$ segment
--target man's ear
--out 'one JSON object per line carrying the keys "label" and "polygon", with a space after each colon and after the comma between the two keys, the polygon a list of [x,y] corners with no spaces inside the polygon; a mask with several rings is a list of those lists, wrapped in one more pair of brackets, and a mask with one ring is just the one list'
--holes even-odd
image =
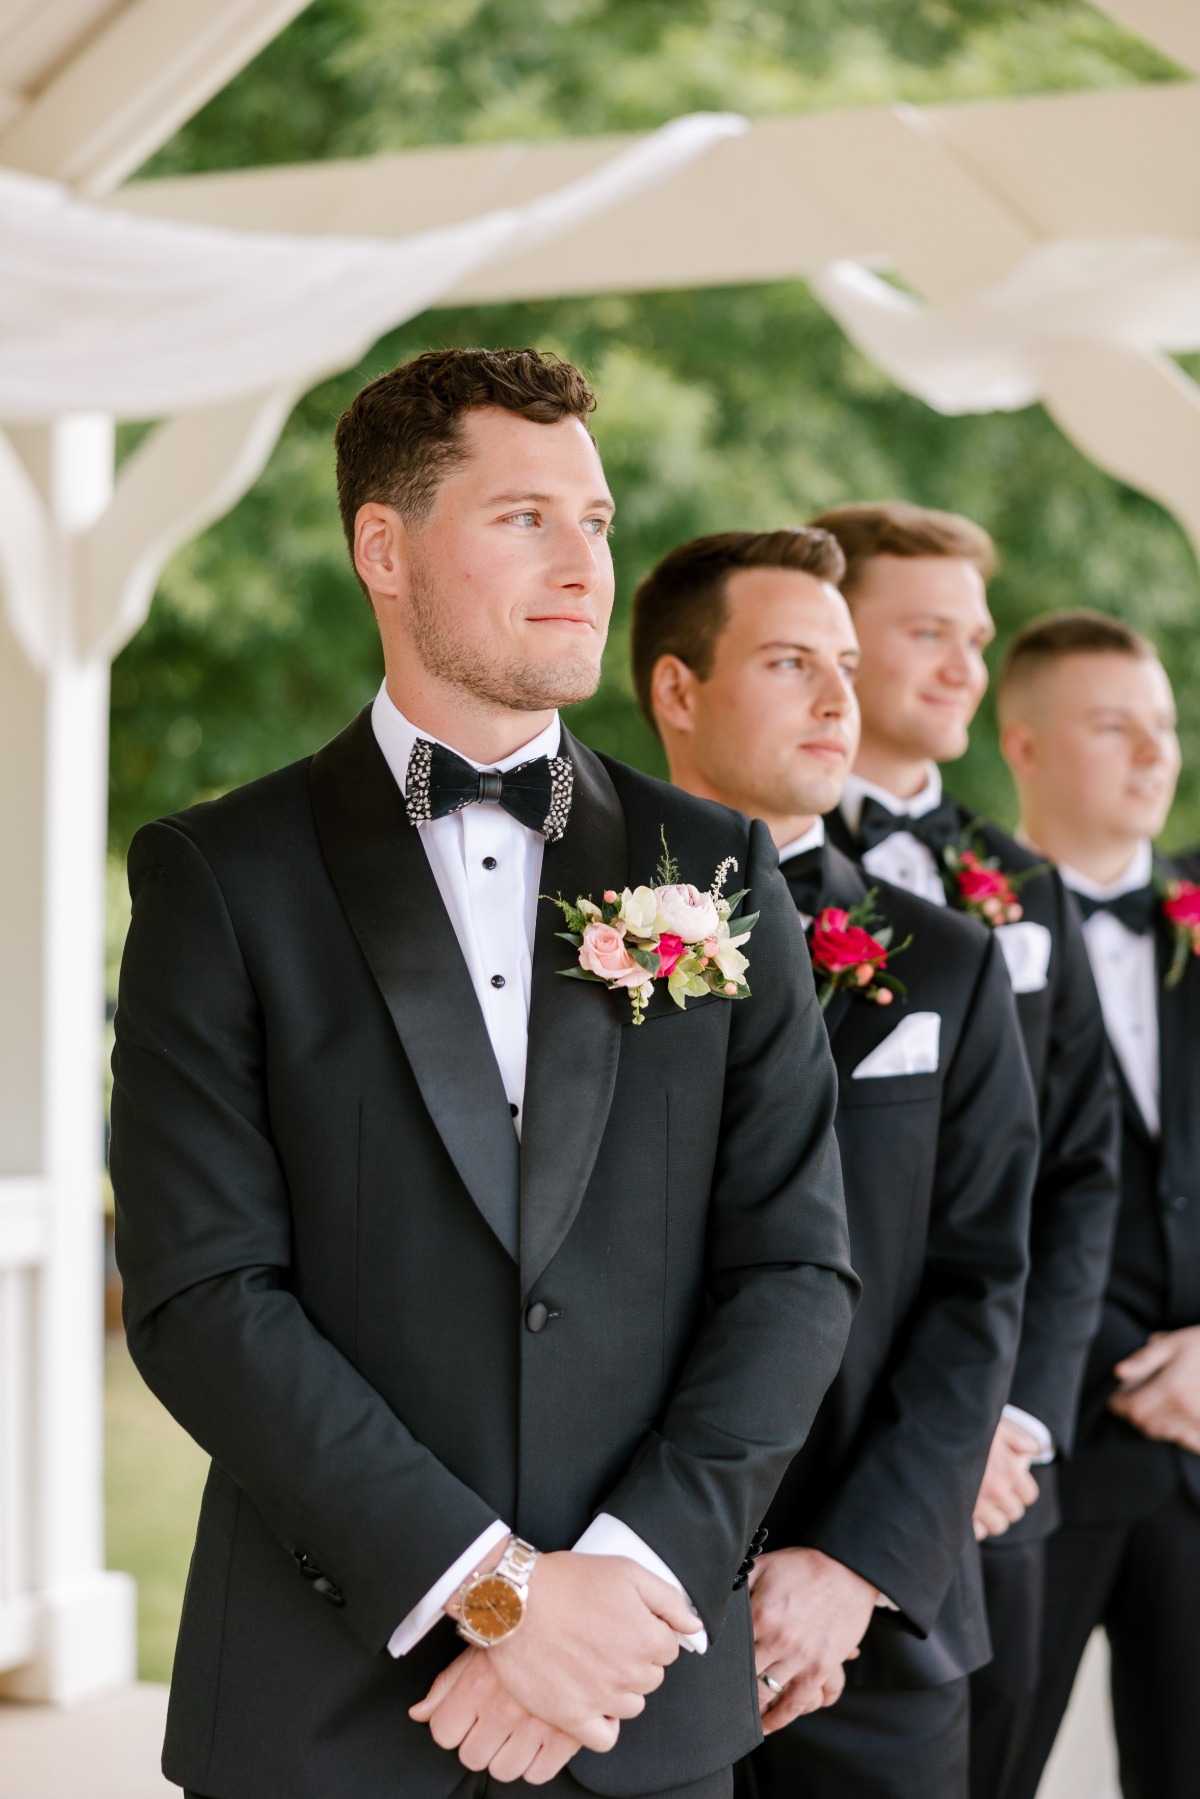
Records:
{"label": "man's ear", "polygon": [[1022,720],[1011,720],[1000,729],[999,744],[1001,753],[1015,778],[1030,774],[1036,765],[1036,734],[1032,726]]}
{"label": "man's ear", "polygon": [[692,733],[695,728],[695,701],[698,682],[695,673],[679,657],[666,653],[657,660],[651,676],[651,701],[653,710],[661,726],[683,733]]}
{"label": "man's ear", "polygon": [[378,502],[369,502],[359,508],[355,518],[354,563],[357,572],[375,601],[376,597],[395,600],[408,590],[408,532],[403,520],[394,508]]}

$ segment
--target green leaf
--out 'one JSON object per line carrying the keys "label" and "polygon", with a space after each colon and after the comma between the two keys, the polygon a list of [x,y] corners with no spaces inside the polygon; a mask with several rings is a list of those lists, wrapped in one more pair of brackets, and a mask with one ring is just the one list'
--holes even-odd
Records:
{"label": "green leaf", "polygon": [[592,972],[576,966],[571,967],[557,970],[556,973],[566,978],[570,978],[598,984],[606,984],[601,977]]}
{"label": "green leaf", "polygon": [[649,972],[657,974],[660,960],[657,953],[644,949],[637,943],[627,939],[625,946],[633,960]]}

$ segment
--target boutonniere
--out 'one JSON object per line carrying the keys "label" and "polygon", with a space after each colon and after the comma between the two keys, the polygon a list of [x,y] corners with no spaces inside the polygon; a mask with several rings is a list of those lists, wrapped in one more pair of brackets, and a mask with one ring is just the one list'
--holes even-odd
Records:
{"label": "boutonniere", "polygon": [[1046,862],[1018,873],[1002,870],[998,857],[987,857],[979,840],[973,837],[974,825],[970,825],[957,845],[948,846],[943,854],[947,896],[951,904],[993,928],[1018,922],[1024,915],[1018,894],[1026,882],[1047,869]]}
{"label": "boutonniere", "polygon": [[1200,885],[1184,880],[1175,880],[1166,884],[1162,891],[1162,911],[1170,930],[1172,942],[1172,953],[1164,984],[1172,989],[1181,981],[1189,954],[1200,957]]}
{"label": "boutonniere", "polygon": [[895,995],[906,997],[906,987],[888,972],[889,957],[900,954],[912,941],[910,936],[902,944],[893,946],[893,929],[874,915],[874,903],[878,889],[873,889],[852,909],[829,907],[820,911],[811,928],[810,951],[813,968],[819,982],[819,1006],[824,1012],[836,992],[848,991],[879,1005],[890,1005]]}
{"label": "boutonniere", "polygon": [[711,993],[730,1000],[750,997],[746,976],[749,964],[743,949],[759,914],[731,919],[731,912],[749,889],[726,895],[722,891],[729,871],[737,872],[738,862],[730,856],[721,863],[707,892],[680,881],[678,866],[670,855],[663,832],[663,853],[652,885],[605,891],[598,903],[586,896],[572,902],[553,896],[569,927],[558,935],[577,950],[577,965],[557,971],[570,978],[602,983],[612,991],[628,990],[635,1024],[642,1023],[644,1010],[655,980],[665,980],[670,997],[683,1010],[687,1000]]}

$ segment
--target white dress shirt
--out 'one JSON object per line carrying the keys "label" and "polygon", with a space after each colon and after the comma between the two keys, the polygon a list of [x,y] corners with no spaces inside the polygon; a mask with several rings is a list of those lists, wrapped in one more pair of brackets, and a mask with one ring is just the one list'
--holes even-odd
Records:
{"label": "white dress shirt", "polygon": [[[861,865],[870,874],[902,888],[940,907],[947,904],[941,873],[933,851],[910,832],[897,831],[873,847],[861,858]],[[864,799],[869,796],[898,816],[920,818],[940,805],[944,792],[938,765],[929,763],[925,783],[917,794],[905,800],[854,774],[848,775],[841,802],[841,812],[850,831],[857,835]],[[1033,1461],[1040,1465],[1054,1460],[1055,1450],[1051,1433],[1042,1421],[1018,1407],[1007,1405],[1003,1408],[1003,1418],[1027,1432],[1038,1445]]]}
{"label": "white dress shirt", "polygon": [[[417,827],[442,899],[462,950],[518,1131],[522,1121],[527,1054],[534,930],[544,847],[542,834],[528,829],[497,804],[475,804]],[[510,1527],[498,1520],[474,1541],[400,1624],[387,1645],[393,1657],[407,1654],[439,1620],[447,1602],[488,1553],[511,1535]],[[686,1594],[682,1584],[656,1553],[621,1520],[599,1513],[574,1546],[576,1552],[627,1556]],[[420,734],[389,697],[383,683],[372,707],[373,732],[402,794],[413,747]],[[531,759],[557,755],[562,737],[558,715],[526,745],[494,764],[470,764],[504,773]],[[703,1652],[709,1644],[705,1630],[679,1638],[685,1648]]]}
{"label": "white dress shirt", "polygon": [[[1101,1004],[1107,1034],[1133,1097],[1152,1136],[1160,1131],[1160,1062],[1156,941],[1153,933],[1134,934],[1112,913],[1096,912],[1084,922],[1083,930]],[[1103,885],[1065,864],[1058,865],[1064,883],[1073,890],[1092,899],[1111,899],[1150,884],[1154,865],[1150,842],[1140,844],[1123,875]]]}
{"label": "white dress shirt", "polygon": [[[930,849],[910,832],[899,830],[872,847],[861,859],[863,868],[878,879],[885,880],[937,905],[945,906],[946,897],[937,861]],[[849,830],[857,836],[864,798],[871,797],[897,816],[919,818],[936,808],[942,801],[942,783],[938,766],[929,763],[925,785],[912,798],[905,800],[853,774],[848,776],[841,801],[841,810]]]}

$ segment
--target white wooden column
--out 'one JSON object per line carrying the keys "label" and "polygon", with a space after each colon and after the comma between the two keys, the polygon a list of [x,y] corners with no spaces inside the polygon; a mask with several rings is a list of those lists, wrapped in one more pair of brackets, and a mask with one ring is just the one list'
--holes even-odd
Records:
{"label": "white wooden column", "polygon": [[0,1072],[0,1397],[0,1669],[0,1689],[6,1696],[71,1702],[132,1678],[135,1670],[134,1589],[128,1576],[105,1571],[102,1492],[102,1273],[104,848],[107,810],[108,663],[82,654],[75,640],[74,544],[107,506],[113,486],[112,421],[87,416],[22,434],[18,444],[29,485],[5,522],[20,518],[26,578],[40,588],[41,606],[19,618],[24,643],[6,626],[0,639],[0,832],[6,867],[0,903],[0,978],[5,996]]}

